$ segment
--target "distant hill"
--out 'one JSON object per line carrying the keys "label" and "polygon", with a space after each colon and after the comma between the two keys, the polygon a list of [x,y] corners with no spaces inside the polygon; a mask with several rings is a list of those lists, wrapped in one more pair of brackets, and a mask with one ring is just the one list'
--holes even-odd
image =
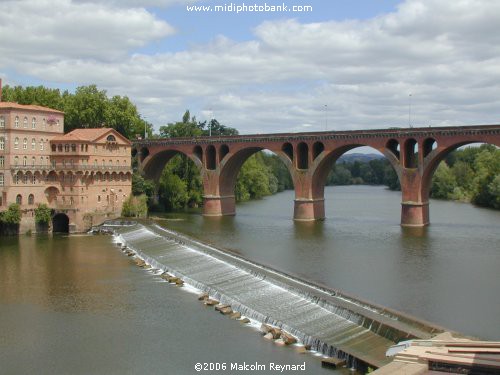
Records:
{"label": "distant hill", "polygon": [[356,161],[364,163],[367,163],[372,160],[377,159],[383,159],[384,157],[383,155],[371,153],[370,154],[356,153],[352,153],[350,154],[345,154],[341,156],[337,162],[338,163],[347,162],[351,162],[351,163]]}

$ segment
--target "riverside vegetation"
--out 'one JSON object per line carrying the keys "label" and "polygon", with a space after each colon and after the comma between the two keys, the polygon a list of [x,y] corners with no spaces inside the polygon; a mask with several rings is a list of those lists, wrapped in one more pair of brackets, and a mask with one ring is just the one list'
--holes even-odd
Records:
{"label": "riverside vegetation", "polygon": [[[2,100],[51,107],[65,112],[65,131],[80,127],[111,127],[130,139],[146,133],[149,138],[221,135],[238,135],[238,130],[221,124],[216,120],[199,122],[187,110],[180,121],[161,126],[158,133],[153,133],[153,126],[141,117],[135,105],[125,96],[108,97],[105,90],[100,90],[94,85],[78,87],[74,93],[42,87],[3,87]],[[452,152],[439,166],[433,178],[431,197],[469,202],[482,206],[500,209],[500,150],[490,144]],[[202,183],[200,175],[194,163],[184,155],[177,155],[165,166],[158,184],[145,180],[136,171],[133,176],[132,185],[133,196],[125,204],[123,214],[127,216],[145,216],[147,209],[157,211],[170,211],[199,206],[202,202]],[[276,155],[261,151],[250,157],[243,166],[238,176],[235,188],[236,201],[256,199],[288,189],[293,189],[293,184],[288,170]],[[326,185],[345,185],[358,184],[385,185],[392,190],[400,190],[397,175],[387,160],[377,155],[346,155],[335,164],[326,181]]]}

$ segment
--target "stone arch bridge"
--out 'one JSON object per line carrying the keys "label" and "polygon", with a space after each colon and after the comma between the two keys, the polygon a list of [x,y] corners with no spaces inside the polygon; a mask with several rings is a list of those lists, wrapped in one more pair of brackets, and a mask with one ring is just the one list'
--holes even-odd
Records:
{"label": "stone arch bridge", "polygon": [[368,146],[380,151],[389,161],[399,177],[402,193],[401,226],[424,226],[429,224],[429,196],[432,177],[439,163],[452,151],[467,144],[479,142],[492,144],[500,147],[500,125],[478,125],[472,126],[413,128],[393,128],[389,129],[303,133],[258,134],[252,135],[137,140],[133,142],[133,153],[138,156],[139,170],[147,178],[158,180],[165,165],[178,152],[186,155],[199,167],[203,181],[204,198],[203,213],[207,216],[235,215],[235,203],[234,188],[238,173],[244,162],[254,153],[266,149],[275,153],[287,167],[291,175],[295,189],[294,212],[294,220],[324,220],[324,188],[327,176],[333,165],[342,154],[357,147]]}

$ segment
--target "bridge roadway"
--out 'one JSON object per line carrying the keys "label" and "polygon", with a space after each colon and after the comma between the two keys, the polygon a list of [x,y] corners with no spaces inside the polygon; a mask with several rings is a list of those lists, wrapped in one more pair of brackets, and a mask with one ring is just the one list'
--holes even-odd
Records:
{"label": "bridge roadway", "polygon": [[348,151],[365,146],[371,147],[380,152],[386,157],[398,175],[402,193],[401,225],[419,227],[429,225],[429,197],[432,177],[440,162],[452,151],[462,146],[473,143],[486,143],[500,147],[500,125],[472,125],[462,126],[411,128],[398,128],[367,130],[265,134],[137,140],[133,142],[133,154],[138,156],[139,169],[145,177],[158,181],[165,164],[175,155],[181,153],[190,158],[199,169],[202,177],[204,194],[203,214],[207,216],[235,215],[235,202],[234,189],[238,173],[245,161],[256,152],[266,149],[276,154],[289,170],[295,188],[294,219],[303,221],[323,220],[325,216],[324,203],[324,188],[328,174],[338,158]]}

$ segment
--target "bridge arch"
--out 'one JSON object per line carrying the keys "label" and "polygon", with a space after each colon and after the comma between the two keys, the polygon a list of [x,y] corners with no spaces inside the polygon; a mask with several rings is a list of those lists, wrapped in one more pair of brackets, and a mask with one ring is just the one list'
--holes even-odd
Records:
{"label": "bridge arch", "polygon": [[151,153],[147,158],[142,161],[141,165],[141,169],[142,173],[145,178],[155,180],[153,181],[158,181],[164,169],[166,164],[175,156],[180,154],[185,156],[192,160],[198,169],[201,171],[202,167],[202,162],[197,155],[184,152],[183,150],[180,150],[173,148],[169,149],[163,150],[155,153]]}
{"label": "bridge arch", "polygon": [[223,196],[233,196],[238,175],[243,165],[250,157],[258,152],[265,150],[270,151],[280,159],[287,168],[292,178],[292,183],[295,185],[293,169],[293,165],[291,161],[284,153],[279,151],[266,149],[262,147],[248,147],[240,150],[230,155],[221,163],[220,168],[219,184],[220,194]]}
{"label": "bridge arch", "polygon": [[400,181],[401,177],[401,168],[398,160],[392,150],[385,148],[381,149],[373,145],[365,144],[347,144],[329,151],[326,151],[322,157],[316,160],[315,159],[311,169],[313,170],[312,179],[312,199],[322,199],[324,196],[324,190],[328,175],[339,158],[349,151],[362,147],[368,147],[382,154],[392,167],[396,173]]}

